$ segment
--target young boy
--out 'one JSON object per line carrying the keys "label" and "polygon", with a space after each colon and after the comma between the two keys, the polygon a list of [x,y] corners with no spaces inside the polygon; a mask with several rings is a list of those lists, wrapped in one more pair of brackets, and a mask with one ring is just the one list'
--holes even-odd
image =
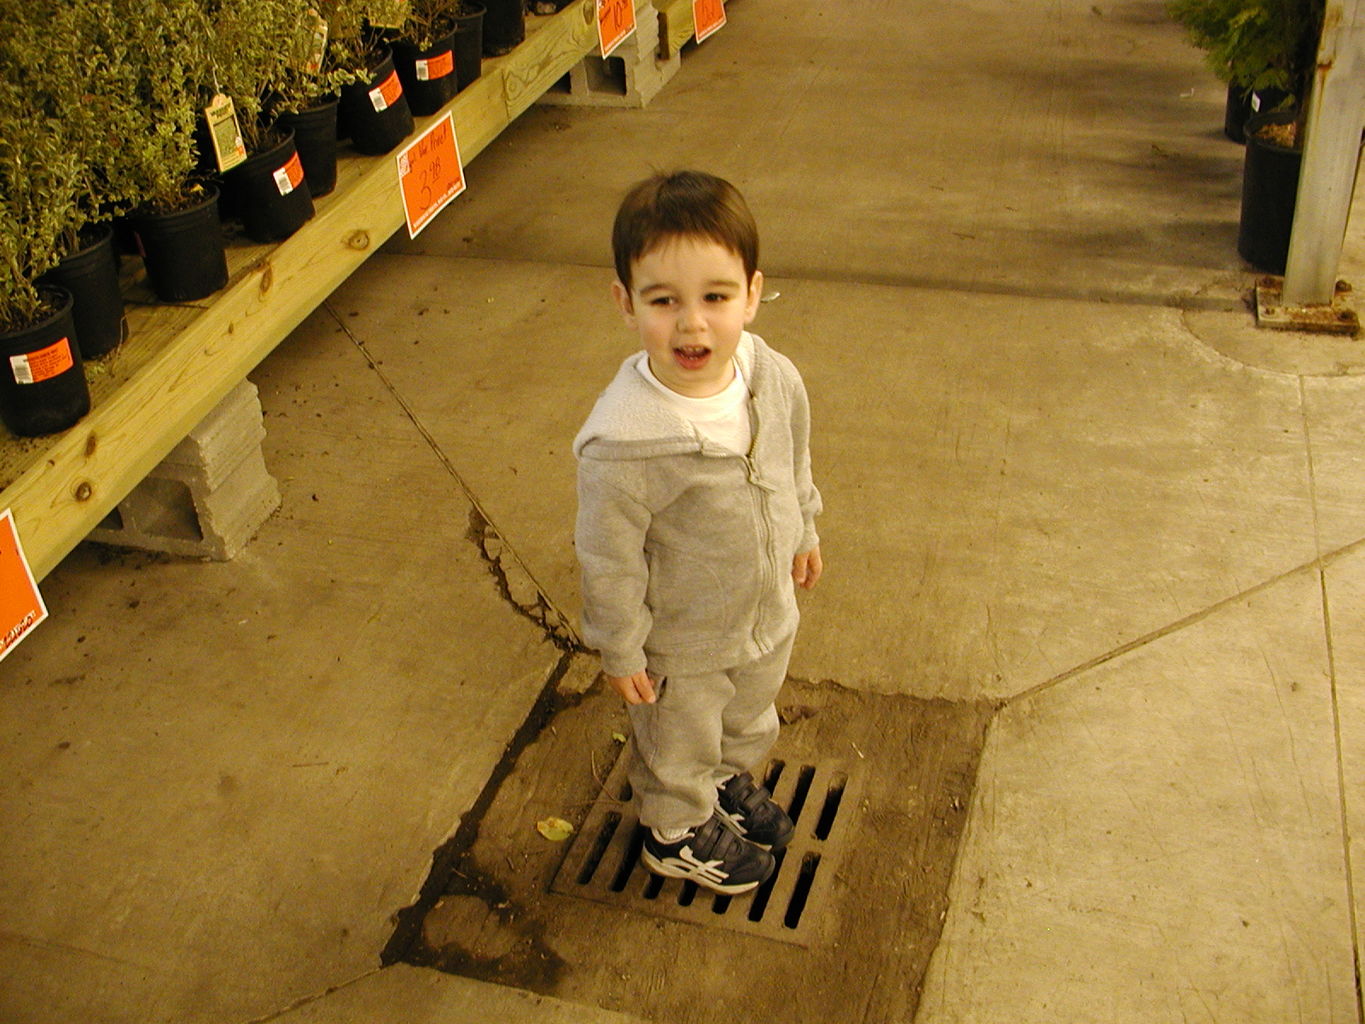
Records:
{"label": "young boy", "polygon": [[793,823],[749,773],[769,751],[779,729],[774,701],[784,680],[798,619],[794,587],[813,588],[823,571],[814,520],[822,504],[809,472],[809,403],[794,365],[744,328],[756,317],[763,278],[757,267],[757,231],[750,211],[732,184],[708,174],[685,171],[651,178],[633,187],[618,210],[613,231],[615,301],[644,348],[625,360],[575,440],[579,501],[576,536],[584,593],[583,638],[601,653],[604,675],[627,702],[637,752],[629,773],[646,836],[641,860],[649,870],[729,894],[751,891],[772,873],[771,850],[791,840]]}

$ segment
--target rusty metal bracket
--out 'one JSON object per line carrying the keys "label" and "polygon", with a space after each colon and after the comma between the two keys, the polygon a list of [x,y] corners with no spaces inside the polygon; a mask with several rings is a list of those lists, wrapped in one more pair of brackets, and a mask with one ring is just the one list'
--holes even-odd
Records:
{"label": "rusty metal bracket", "polygon": [[1255,289],[1256,323],[1263,328],[1341,335],[1358,336],[1360,329],[1359,317],[1347,304],[1352,292],[1351,285],[1343,280],[1337,280],[1332,300],[1329,304],[1287,305],[1283,303],[1283,278],[1269,275],[1258,278]]}

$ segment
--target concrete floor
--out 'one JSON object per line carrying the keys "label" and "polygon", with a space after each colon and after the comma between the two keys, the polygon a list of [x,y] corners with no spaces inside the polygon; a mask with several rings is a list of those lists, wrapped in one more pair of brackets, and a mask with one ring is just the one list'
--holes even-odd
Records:
{"label": "concrete floor", "polygon": [[[407,905],[563,655],[526,611],[540,593],[572,623],[577,612],[571,437],[632,341],[609,304],[608,223],[621,190],[650,169],[695,164],[732,178],[757,211],[770,292],[755,328],[802,367],[813,400],[827,578],[808,599],[792,675],[871,691],[999,701],[919,1022],[1359,1021],[1357,922],[1365,764],[1365,346],[1254,330],[1240,299],[1254,277],[1235,252],[1242,150],[1221,137],[1223,93],[1155,0],[975,0],[954,4],[736,0],[723,32],[686,54],[680,74],[646,110],[533,108],[468,168],[469,192],[414,242],[396,240],[375,256],[253,374],[267,414],[266,463],[282,484],[283,507],[235,562],[207,565],[81,546],[43,584],[52,617],[0,666],[0,1021],[309,1022],[626,1021],[611,1013],[378,960],[398,910]],[[496,566],[469,538],[480,515],[502,536]],[[1360,231],[1352,231],[1342,276],[1365,286]],[[588,679],[593,662],[579,655],[567,670]]]}

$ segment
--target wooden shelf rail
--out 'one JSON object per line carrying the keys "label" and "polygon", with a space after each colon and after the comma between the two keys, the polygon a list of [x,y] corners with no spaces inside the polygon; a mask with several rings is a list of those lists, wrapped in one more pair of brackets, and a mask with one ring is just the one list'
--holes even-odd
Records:
{"label": "wooden shelf rail", "polygon": [[[142,284],[129,292],[129,339],[109,356],[88,365],[93,412],[65,433],[41,439],[0,438],[0,510],[11,508],[34,575],[41,580],[148,474],[195,425],[389,236],[404,225],[394,154],[378,157],[342,156],[335,192],[316,201],[316,216],[287,241],[268,246],[232,242],[229,248],[230,284],[201,305],[156,305]],[[484,60],[481,76],[434,116],[417,119],[414,137],[447,112],[452,112],[462,158],[467,164],[560,78],[597,47],[594,0],[577,0],[553,16],[527,18],[527,39],[508,56]]]}

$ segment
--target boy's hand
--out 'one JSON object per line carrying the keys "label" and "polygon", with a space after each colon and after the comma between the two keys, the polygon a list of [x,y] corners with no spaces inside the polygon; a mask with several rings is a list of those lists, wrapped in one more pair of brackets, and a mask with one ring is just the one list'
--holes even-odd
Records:
{"label": "boy's hand", "polygon": [[797,586],[807,590],[813,589],[822,574],[823,568],[819,545],[809,551],[795,556],[792,568],[792,576]]}
{"label": "boy's hand", "polygon": [[625,700],[629,704],[635,705],[643,703],[650,704],[655,702],[656,696],[653,682],[645,670],[630,676],[618,677],[606,674],[607,681]]}

